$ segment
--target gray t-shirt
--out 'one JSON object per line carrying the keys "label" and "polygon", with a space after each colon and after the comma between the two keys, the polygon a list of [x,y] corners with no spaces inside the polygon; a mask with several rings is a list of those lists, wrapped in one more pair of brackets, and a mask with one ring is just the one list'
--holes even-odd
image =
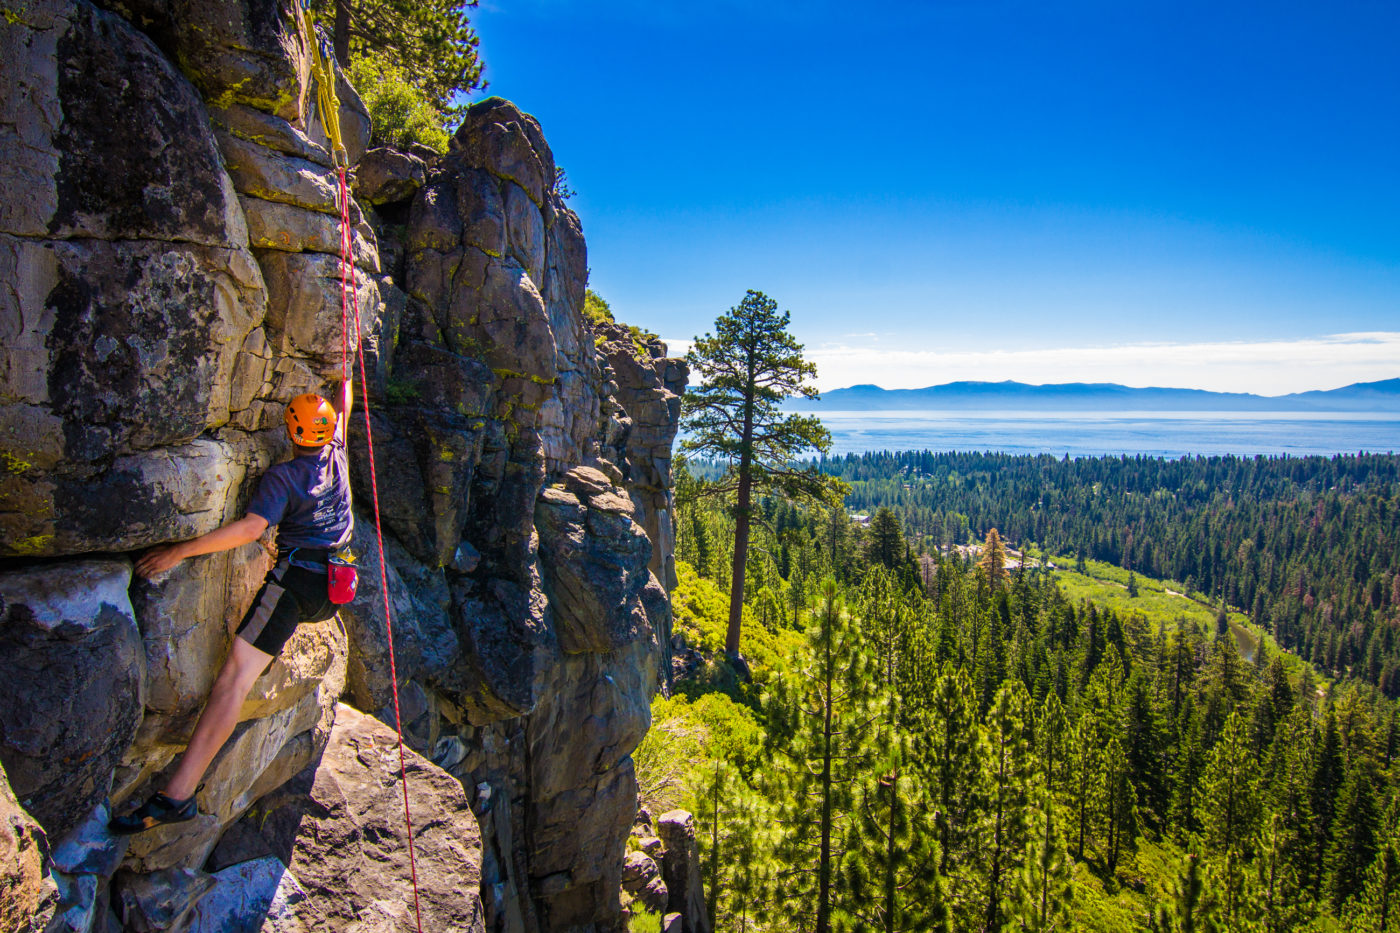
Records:
{"label": "gray t-shirt", "polygon": [[347,449],[342,435],[338,429],[335,438],[314,455],[296,455],[289,461],[273,465],[265,472],[247,509],[247,513],[261,516],[271,525],[277,526],[276,543],[279,554],[285,554],[293,548],[336,549],[349,543],[353,529]]}

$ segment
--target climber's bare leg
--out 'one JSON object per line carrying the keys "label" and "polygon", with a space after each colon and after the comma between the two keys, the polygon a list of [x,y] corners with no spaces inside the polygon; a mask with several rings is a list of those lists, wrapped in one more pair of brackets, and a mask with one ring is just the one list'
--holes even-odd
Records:
{"label": "climber's bare leg", "polygon": [[203,775],[218,752],[234,731],[242,705],[256,680],[272,660],[271,656],[256,648],[241,637],[234,637],[232,649],[215,682],[206,705],[196,725],[192,738],[164,792],[166,796],[175,800],[186,800],[194,794]]}

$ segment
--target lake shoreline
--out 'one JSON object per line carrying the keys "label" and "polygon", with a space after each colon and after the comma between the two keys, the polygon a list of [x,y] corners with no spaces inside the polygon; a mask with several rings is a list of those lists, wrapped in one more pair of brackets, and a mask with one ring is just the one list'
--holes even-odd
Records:
{"label": "lake shoreline", "polygon": [[978,451],[1079,457],[1137,455],[1176,459],[1185,456],[1325,456],[1360,453],[1393,453],[1400,450],[1400,414],[1369,412],[1312,412],[976,411],[830,411],[818,415],[833,436],[832,455],[895,450]]}

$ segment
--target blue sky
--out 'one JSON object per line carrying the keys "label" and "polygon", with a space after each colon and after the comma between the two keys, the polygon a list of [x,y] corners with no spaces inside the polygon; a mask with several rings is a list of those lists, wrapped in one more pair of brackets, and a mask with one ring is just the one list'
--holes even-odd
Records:
{"label": "blue sky", "polygon": [[572,185],[589,244],[592,284],[623,318],[678,342],[704,331],[749,288],[762,289],[789,311],[828,388],[860,382],[912,387],[968,378],[1176,385],[1273,393],[1400,376],[1400,7],[1393,3],[913,3],[569,2],[565,0],[484,0],[475,17],[491,88],[538,117]]}

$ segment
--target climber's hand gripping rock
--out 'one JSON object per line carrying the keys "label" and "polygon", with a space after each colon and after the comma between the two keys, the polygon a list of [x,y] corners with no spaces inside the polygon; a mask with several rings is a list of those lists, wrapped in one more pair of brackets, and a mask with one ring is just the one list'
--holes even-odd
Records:
{"label": "climber's hand gripping rock", "polygon": [[137,561],[134,569],[139,576],[149,578],[168,571],[187,558],[221,551],[240,546],[260,538],[268,526],[267,519],[255,514],[249,514],[205,535],[186,541],[160,545],[147,550]]}

